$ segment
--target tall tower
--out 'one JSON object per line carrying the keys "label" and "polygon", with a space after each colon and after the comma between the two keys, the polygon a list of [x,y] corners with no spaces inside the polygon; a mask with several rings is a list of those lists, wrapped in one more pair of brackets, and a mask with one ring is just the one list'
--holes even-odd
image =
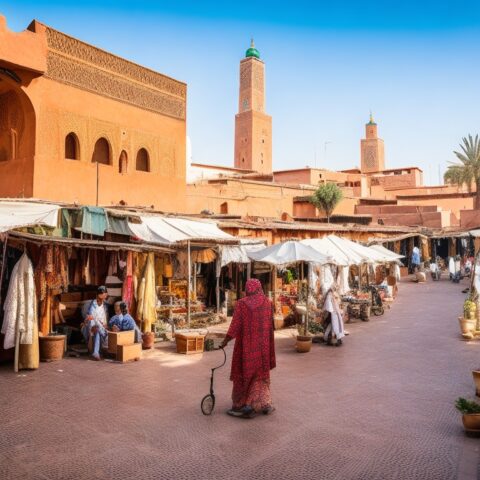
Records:
{"label": "tall tower", "polygon": [[361,140],[361,173],[369,173],[385,170],[384,149],[384,143],[382,139],[378,138],[377,128],[377,124],[374,122],[372,114],[370,112],[370,119],[366,126],[366,138]]}
{"label": "tall tower", "polygon": [[265,82],[264,78],[265,68],[264,62],[260,58],[260,54],[252,40],[250,48],[246,52],[245,58],[240,61],[240,80],[238,113],[235,117],[235,140],[234,163],[235,168],[252,170],[258,172],[268,174],[272,173],[272,118],[265,113]]}

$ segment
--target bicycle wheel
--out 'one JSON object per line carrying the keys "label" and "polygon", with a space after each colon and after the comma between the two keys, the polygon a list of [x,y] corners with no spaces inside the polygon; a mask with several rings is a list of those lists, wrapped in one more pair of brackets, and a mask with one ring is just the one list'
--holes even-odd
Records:
{"label": "bicycle wheel", "polygon": [[215,403],[215,399],[214,395],[210,394],[208,394],[202,399],[201,404],[201,409],[203,414],[206,415],[211,415],[214,409]]}

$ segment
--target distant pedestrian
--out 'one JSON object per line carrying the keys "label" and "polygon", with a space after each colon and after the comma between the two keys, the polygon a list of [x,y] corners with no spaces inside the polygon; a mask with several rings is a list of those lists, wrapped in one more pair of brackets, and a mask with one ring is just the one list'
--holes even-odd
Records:
{"label": "distant pedestrian", "polygon": [[231,324],[222,346],[226,346],[230,340],[235,339],[230,378],[233,382],[232,399],[232,408],[227,412],[229,415],[246,418],[251,418],[257,413],[270,414],[273,410],[270,388],[270,370],[276,367],[273,322],[273,304],[264,294],[259,280],[251,279],[246,282],[246,297],[237,302]]}
{"label": "distant pedestrian", "polygon": [[416,245],[413,249],[411,259],[412,269],[414,274],[419,268],[421,262],[420,251],[419,249]]}

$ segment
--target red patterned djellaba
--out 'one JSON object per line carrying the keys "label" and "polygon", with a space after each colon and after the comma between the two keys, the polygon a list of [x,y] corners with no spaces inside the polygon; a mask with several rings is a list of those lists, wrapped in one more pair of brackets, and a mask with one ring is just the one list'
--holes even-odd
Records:
{"label": "red patterned djellaba", "polygon": [[256,280],[248,280],[246,287],[246,297],[238,301],[227,336],[235,339],[230,378],[234,383],[234,395],[238,401],[241,396],[240,392],[243,387],[245,399],[249,397],[250,390],[254,386],[256,381],[267,381],[261,383],[268,387],[270,378],[270,370],[276,367],[273,327],[273,306],[271,301],[263,294],[260,282]]}

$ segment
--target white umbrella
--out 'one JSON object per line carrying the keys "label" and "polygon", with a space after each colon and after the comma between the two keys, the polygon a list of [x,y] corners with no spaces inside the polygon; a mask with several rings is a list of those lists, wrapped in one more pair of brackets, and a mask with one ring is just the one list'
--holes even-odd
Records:
{"label": "white umbrella", "polygon": [[248,252],[248,255],[251,260],[267,263],[276,266],[284,266],[302,262],[308,262],[317,263],[323,265],[331,263],[338,264],[333,258],[316,250],[309,246],[297,241],[288,241],[283,243],[273,245],[255,252]]}
{"label": "white umbrella", "polygon": [[360,244],[344,238],[334,235],[330,235],[327,237],[342,249],[348,251],[351,255],[355,255],[361,258],[361,263],[381,263],[386,261],[385,256],[376,251],[364,246]]}
{"label": "white umbrella", "polygon": [[330,238],[330,236],[319,239],[310,239],[302,240],[301,243],[309,246],[321,253],[322,253],[332,258],[337,265],[356,265],[361,264],[364,260],[364,258],[355,252],[349,247],[342,245],[334,240],[339,237]]}

